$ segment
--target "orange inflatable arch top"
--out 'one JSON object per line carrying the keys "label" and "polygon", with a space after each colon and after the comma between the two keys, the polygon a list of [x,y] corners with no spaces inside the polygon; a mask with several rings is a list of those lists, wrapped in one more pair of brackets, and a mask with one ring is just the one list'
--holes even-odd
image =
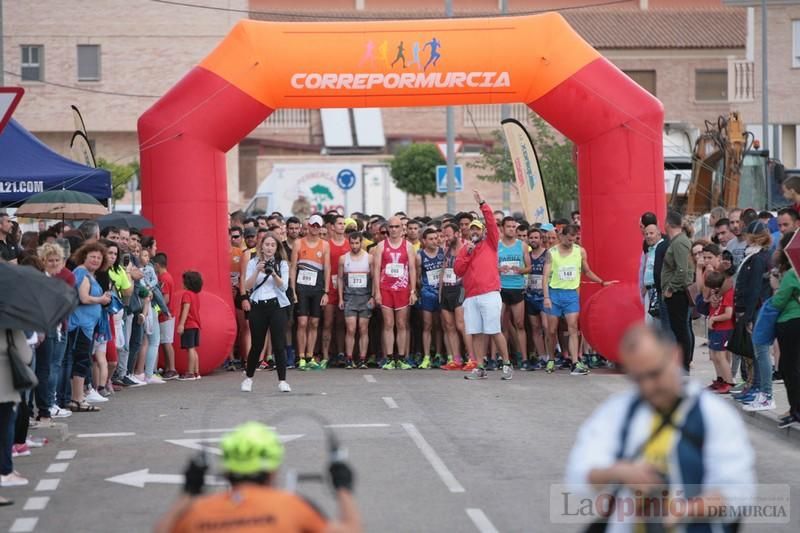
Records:
{"label": "orange inflatable arch top", "polygon": [[[453,19],[380,22],[292,23],[240,21],[214,51],[140,117],[139,126],[144,214],[154,223],[159,248],[168,252],[171,271],[198,270],[204,275],[203,318],[202,372],[210,372],[228,351],[234,337],[229,271],[225,154],[277,108],[379,107],[525,103],[576,144],[583,242],[594,270],[602,277],[626,282],[612,291],[617,306],[621,290],[632,304],[614,313],[598,331],[619,333],[641,308],[635,284],[642,244],[636,221],[644,210],[664,215],[663,155],[662,150],[663,109],[659,101],[632,81],[582,39],[559,14],[483,19]],[[589,324],[583,326],[593,345],[612,357],[617,349]],[[592,289],[584,288],[581,298],[586,301]],[[602,299],[603,290],[592,301]]]}

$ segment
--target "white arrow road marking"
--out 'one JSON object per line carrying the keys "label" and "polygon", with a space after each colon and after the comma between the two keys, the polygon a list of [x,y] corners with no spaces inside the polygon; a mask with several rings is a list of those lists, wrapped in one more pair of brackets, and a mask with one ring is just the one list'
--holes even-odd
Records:
{"label": "white arrow road marking", "polygon": [[[150,473],[148,468],[140,470],[134,471],[107,478],[106,481],[139,488],[144,488],[146,484],[150,483],[179,485],[184,483],[185,479],[184,474],[166,474]],[[223,485],[227,483],[224,479],[214,476],[207,475],[205,478],[205,485]]]}
{"label": "white arrow road marking", "polygon": [[[172,439],[165,440],[165,442],[194,450],[203,451],[203,450],[216,455],[221,455],[222,453],[218,447],[210,445],[211,444],[219,443],[222,439],[221,437],[210,437],[206,438]],[[304,436],[304,434],[292,434],[288,435],[279,435],[279,440],[284,444],[291,441],[296,440]]]}

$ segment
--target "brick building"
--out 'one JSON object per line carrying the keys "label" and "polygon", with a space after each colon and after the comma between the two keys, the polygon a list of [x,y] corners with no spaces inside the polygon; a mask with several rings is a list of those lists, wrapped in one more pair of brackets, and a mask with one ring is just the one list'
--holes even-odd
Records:
{"label": "brick building", "polygon": [[[121,161],[137,159],[136,118],[206,55],[241,17],[270,20],[335,20],[343,18],[405,18],[443,15],[443,9],[432,9],[430,0],[262,0],[191,0],[192,7],[142,0],[107,0],[103,2],[21,0],[3,3],[3,32],[5,84],[23,84],[27,93],[14,117],[54,149],[66,154],[72,130],[71,104],[77,105],[82,111],[98,156]],[[583,0],[507,0],[510,14],[558,9],[585,39],[664,103],[667,123],[695,129],[732,109],[744,109],[747,122],[752,122],[748,106],[756,107],[752,61],[749,57],[748,28],[752,26],[752,13],[746,9],[723,5],[721,0],[633,0],[592,8],[577,8],[594,2]],[[326,146],[322,113],[317,110],[278,110],[229,153],[228,161],[230,207],[245,205],[274,163],[292,161],[327,161],[344,156]],[[379,110],[386,146],[376,150],[351,150],[349,157],[381,164],[397,146],[416,141],[443,142],[445,134],[445,108],[386,108]],[[500,106],[456,106],[457,139],[464,144],[458,162],[470,161],[499,125]],[[455,16],[498,15],[499,0],[454,0]],[[501,186],[476,182],[475,171],[466,168],[465,191],[479,184],[493,204],[500,204]],[[527,109],[523,104],[510,106],[511,115],[527,121]],[[457,195],[458,207],[472,205],[469,192]],[[444,210],[443,198],[428,203],[433,212]],[[418,212],[418,202],[409,202],[409,212]]]}

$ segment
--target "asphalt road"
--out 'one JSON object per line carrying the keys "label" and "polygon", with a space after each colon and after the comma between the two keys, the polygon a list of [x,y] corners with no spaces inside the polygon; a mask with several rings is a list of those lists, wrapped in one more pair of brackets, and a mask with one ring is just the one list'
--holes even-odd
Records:
{"label": "asphalt road", "polygon": [[[3,495],[15,499],[17,505],[0,509],[0,531],[72,532],[147,531],[178,493],[181,473],[194,448],[207,445],[213,458],[221,431],[252,418],[275,426],[286,442],[287,459],[283,472],[318,473],[324,471],[327,454],[323,431],[318,423],[301,417],[303,411],[311,411],[325,418],[347,448],[357,475],[356,494],[368,532],[518,532],[577,531],[577,527],[554,524],[549,519],[550,484],[561,483],[567,455],[579,424],[609,393],[629,386],[623,376],[597,370],[589,376],[517,372],[512,382],[501,382],[499,372],[490,373],[489,381],[465,382],[462,372],[354,370],[315,372],[290,371],[291,394],[278,393],[275,373],[258,372],[252,394],[239,392],[240,373],[217,373],[198,382],[173,382],[120,392],[98,413],[79,413],[68,419],[70,437],[34,451],[32,456],[15,460],[15,467],[32,481],[28,487],[1,490]],[[800,463],[796,445],[767,432],[747,426],[758,456],[759,482],[792,484],[794,517],[789,525],[769,526],[768,531],[798,531]],[[333,501],[328,488],[310,481],[297,487],[331,514]],[[762,525],[749,531],[766,531]]]}

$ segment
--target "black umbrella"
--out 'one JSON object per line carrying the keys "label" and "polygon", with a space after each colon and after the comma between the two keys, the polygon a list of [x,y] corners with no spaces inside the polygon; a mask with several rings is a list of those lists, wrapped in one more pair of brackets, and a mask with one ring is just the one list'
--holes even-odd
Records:
{"label": "black umbrella", "polygon": [[151,222],[143,216],[135,214],[119,212],[114,212],[100,217],[96,219],[101,229],[112,226],[119,228],[125,228],[146,229],[154,227]]}
{"label": "black umbrella", "polygon": [[77,291],[59,279],[49,277],[32,267],[0,263],[0,329],[16,329],[45,332],[53,329],[72,312],[79,303]]}

